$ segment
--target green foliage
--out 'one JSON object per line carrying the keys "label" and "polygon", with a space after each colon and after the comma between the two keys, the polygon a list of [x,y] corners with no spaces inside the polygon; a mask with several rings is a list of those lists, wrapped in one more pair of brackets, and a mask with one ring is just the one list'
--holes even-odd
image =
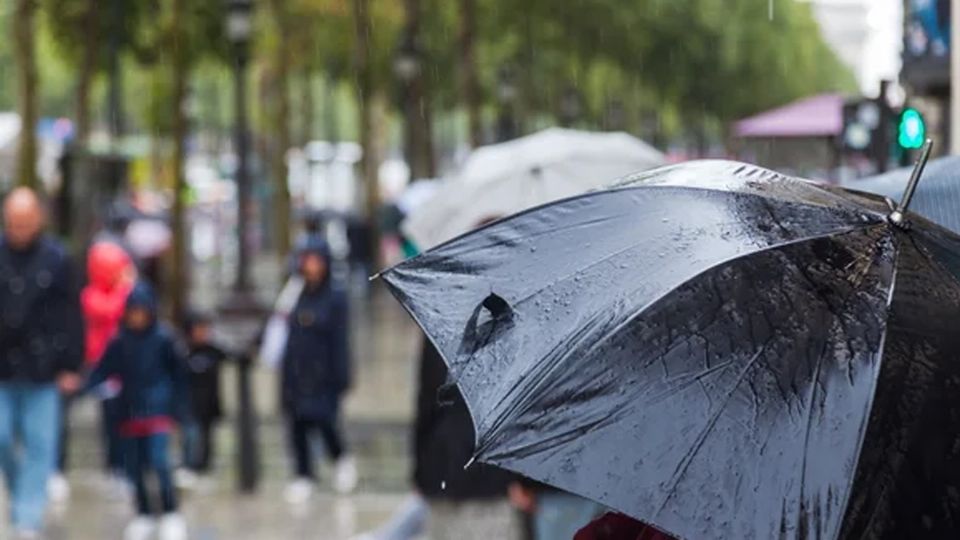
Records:
{"label": "green foliage", "polygon": [[[630,129],[640,130],[641,118],[655,112],[666,127],[718,125],[803,96],[829,90],[853,90],[853,78],[822,41],[808,2],[774,0],[772,19],[767,2],[740,0],[477,0],[477,60],[483,106],[488,112],[497,106],[497,79],[503,65],[513,65],[522,113],[531,120],[556,116],[561,94],[572,85],[583,95],[585,126],[601,125],[606,107],[614,100],[623,107]],[[120,45],[126,66],[137,66],[129,110],[138,112],[146,127],[164,133],[168,129],[170,42],[169,0],[121,0],[120,26],[112,22],[111,0],[40,0],[44,25],[38,52],[43,80],[41,102],[44,114],[68,114],[72,76],[92,32],[100,32],[98,70],[104,71],[111,40]],[[260,70],[270,71],[281,43],[289,53],[289,73],[332,74],[346,91],[356,83],[352,67],[355,41],[351,0],[286,0],[287,20],[281,25],[270,19],[268,2],[258,1],[254,54]],[[231,52],[223,35],[225,3],[221,0],[188,0],[180,36],[194,79],[204,96],[214,95],[202,116],[222,124],[229,115],[214,94],[230,91],[227,73]],[[460,3],[455,0],[421,0],[421,39],[426,79],[435,108],[452,113],[462,106],[459,90],[459,53]],[[370,0],[374,85],[389,94],[396,88],[392,66],[404,21],[403,1]],[[13,106],[9,42],[0,42],[0,109]],[[101,16],[89,18],[90,5],[100,6]],[[0,8],[0,25],[9,24],[9,13]]]}

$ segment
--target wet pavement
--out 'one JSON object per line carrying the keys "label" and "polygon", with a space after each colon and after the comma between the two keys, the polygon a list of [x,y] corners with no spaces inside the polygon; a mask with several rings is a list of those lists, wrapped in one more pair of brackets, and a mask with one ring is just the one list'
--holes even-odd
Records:
{"label": "wet pavement", "polygon": [[[182,497],[182,510],[189,524],[191,540],[328,539],[332,540],[347,539],[360,532],[382,523],[401,502],[404,495],[363,492],[343,497],[324,492],[318,493],[308,503],[297,506],[288,505],[281,497],[282,482],[268,482],[256,496],[240,496],[233,492],[231,486],[222,484],[202,489]],[[46,539],[57,540],[121,539],[123,528],[131,517],[130,503],[110,497],[112,492],[98,475],[88,472],[73,474],[74,495],[68,504],[52,510]]]}
{"label": "wet pavement", "polygon": [[[184,494],[182,508],[189,524],[192,540],[235,539],[345,539],[381,524],[403,500],[409,487],[409,428],[412,412],[418,334],[411,320],[383,289],[375,286],[369,295],[355,289],[352,308],[353,332],[354,385],[345,403],[344,430],[349,446],[358,463],[360,483],[355,495],[337,496],[331,493],[324,476],[330,469],[322,460],[319,469],[322,484],[317,494],[306,504],[292,507],[282,499],[282,490],[290,475],[282,421],[277,409],[276,373],[258,366],[251,379],[258,418],[258,437],[262,468],[260,488],[255,495],[238,495],[236,488],[236,369],[228,365],[222,379],[227,416],[216,432],[218,446],[216,472],[197,489]],[[68,504],[52,510],[46,537],[52,540],[119,539],[132,511],[129,501],[116,499],[117,489],[106,481],[98,466],[102,460],[98,437],[97,404],[87,398],[76,405],[72,414],[73,432],[69,477],[73,492]],[[264,298],[270,298],[277,267],[265,260],[255,271]],[[204,288],[191,297],[202,307],[215,306],[216,296]]]}

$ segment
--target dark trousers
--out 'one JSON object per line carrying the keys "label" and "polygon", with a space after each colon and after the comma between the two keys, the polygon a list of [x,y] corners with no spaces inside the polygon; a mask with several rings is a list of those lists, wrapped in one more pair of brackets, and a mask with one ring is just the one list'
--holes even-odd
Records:
{"label": "dark trousers", "polygon": [[104,466],[106,471],[119,473],[124,471],[125,452],[122,439],[119,434],[120,410],[120,404],[116,398],[101,400],[101,434],[104,451]]}
{"label": "dark trousers", "polygon": [[206,473],[210,471],[214,449],[214,434],[215,422],[211,419],[196,419],[185,424],[183,430],[183,464],[193,471],[200,473]]}
{"label": "dark trousers", "polygon": [[157,485],[159,489],[160,508],[163,514],[176,511],[177,507],[176,495],[172,477],[172,472],[168,456],[170,435],[165,433],[161,433],[142,437],[130,437],[122,439],[124,447],[124,462],[129,479],[135,490],[136,511],[141,515],[152,515],[151,499],[147,484],[147,475],[151,473],[155,476]]}
{"label": "dark trousers", "polygon": [[315,432],[319,432],[325,444],[329,457],[334,460],[338,459],[345,453],[344,445],[338,429],[333,419],[318,420],[314,419],[290,418],[288,422],[290,441],[294,462],[296,476],[313,479],[315,476],[310,441],[311,435]]}

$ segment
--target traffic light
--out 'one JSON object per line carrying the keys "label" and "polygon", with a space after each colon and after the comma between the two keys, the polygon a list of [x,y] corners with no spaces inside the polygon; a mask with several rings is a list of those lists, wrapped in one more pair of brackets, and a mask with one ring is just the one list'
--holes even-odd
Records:
{"label": "traffic light", "polygon": [[900,115],[898,125],[898,136],[897,140],[900,147],[909,150],[918,149],[922,147],[926,138],[926,126],[923,117],[917,109],[910,107],[905,107]]}
{"label": "traffic light", "polygon": [[841,134],[841,144],[846,151],[870,154],[876,143],[878,129],[881,123],[881,111],[880,106],[875,100],[867,99],[862,99],[846,103],[843,107],[843,130]]}

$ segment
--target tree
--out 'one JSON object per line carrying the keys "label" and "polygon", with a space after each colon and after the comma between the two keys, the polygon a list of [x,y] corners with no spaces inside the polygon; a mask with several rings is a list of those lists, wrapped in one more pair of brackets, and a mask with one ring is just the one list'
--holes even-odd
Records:
{"label": "tree", "polygon": [[13,28],[15,61],[17,69],[18,93],[18,111],[21,121],[21,128],[17,155],[16,176],[18,184],[37,189],[39,184],[36,172],[37,162],[37,146],[36,131],[38,119],[37,100],[39,85],[37,72],[34,41],[36,5],[35,0],[15,0],[14,17],[12,21]]}
{"label": "tree", "polygon": [[482,143],[481,108],[475,46],[476,34],[476,0],[461,0],[460,29],[460,50],[461,88],[463,104],[467,111],[468,121],[468,137],[471,147],[479,147]]}
{"label": "tree", "polygon": [[354,41],[354,65],[356,77],[356,88],[360,111],[359,123],[360,141],[363,152],[361,159],[361,166],[365,195],[365,204],[370,232],[371,253],[379,254],[380,232],[377,220],[380,205],[379,186],[377,180],[377,159],[375,155],[373,98],[374,90],[372,71],[372,30],[369,0],[352,0],[355,36]]}
{"label": "tree", "polygon": [[270,8],[275,32],[278,38],[274,54],[274,67],[275,101],[273,109],[273,146],[270,158],[273,187],[274,216],[276,229],[277,250],[280,257],[286,257],[291,248],[291,204],[287,181],[288,174],[286,162],[286,154],[291,145],[289,69],[291,50],[289,46],[288,32],[291,26],[287,0],[270,0]]}
{"label": "tree", "polygon": [[76,68],[75,111],[75,138],[82,147],[85,143],[91,128],[91,89],[96,74],[102,67],[101,37],[104,33],[103,18],[99,12],[97,0],[44,0],[42,5],[46,23],[55,39],[61,55],[69,60]]}

